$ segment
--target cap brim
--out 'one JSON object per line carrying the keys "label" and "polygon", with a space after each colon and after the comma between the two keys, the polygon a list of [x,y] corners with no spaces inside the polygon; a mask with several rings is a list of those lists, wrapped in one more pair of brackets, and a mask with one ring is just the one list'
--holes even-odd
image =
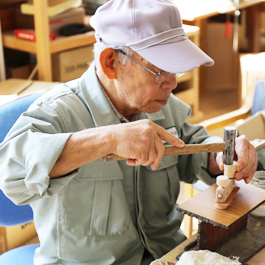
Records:
{"label": "cap brim", "polygon": [[188,39],[168,44],[163,44],[155,45],[147,48],[135,51],[148,61],[157,67],[165,71],[173,73],[181,73],[189,71],[193,69],[202,65],[208,66],[212,66],[215,62],[197,46],[193,42]]}

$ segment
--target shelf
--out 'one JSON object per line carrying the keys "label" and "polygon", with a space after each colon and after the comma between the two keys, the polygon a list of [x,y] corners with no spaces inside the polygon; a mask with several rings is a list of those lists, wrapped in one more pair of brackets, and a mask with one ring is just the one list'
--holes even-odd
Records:
{"label": "shelf", "polygon": [[[42,81],[52,81],[52,66],[51,55],[60,52],[80,47],[94,44],[96,41],[94,31],[67,37],[61,36],[57,36],[56,40],[50,41],[49,38],[49,33],[48,10],[47,0],[33,0],[34,10],[34,20],[36,36],[36,42],[33,42],[16,38],[13,32],[7,32],[3,33],[3,45],[5,47],[22,51],[36,54],[38,65],[38,79]],[[193,114],[198,113],[198,72],[195,69],[178,78],[179,83],[187,82],[190,86],[186,90],[179,93],[177,93],[177,97],[181,99],[188,104],[193,106]],[[189,38],[197,45],[199,41],[199,27],[183,25],[183,28]],[[84,22],[86,26],[90,26],[90,20],[91,16],[85,16],[85,20]]]}
{"label": "shelf", "polygon": [[[233,1],[225,0],[206,0],[202,1],[192,0],[186,1],[188,0],[173,0],[173,2],[177,5],[179,9],[181,14],[182,20],[187,21],[192,21],[190,22],[197,20],[206,19],[213,16],[221,14],[234,12],[236,9],[236,7],[233,3]],[[261,4],[259,3],[265,2],[265,0],[245,0],[241,2],[239,2],[239,9],[244,9],[254,5]],[[194,8],[189,8],[192,6]]]}
{"label": "shelf", "polygon": [[35,42],[19,39],[15,37],[13,32],[6,32],[2,34],[3,38],[3,45],[4,47],[14,49],[31,53],[36,53],[36,46]]}
{"label": "shelf", "polygon": [[194,99],[194,87],[193,89],[192,87],[188,89],[174,94],[177,98],[189,105],[193,106],[195,102]]}
{"label": "shelf", "polygon": [[53,41],[50,42],[50,45],[51,53],[56,53],[62,51],[79,47],[83,46],[90,45],[94,44],[96,41],[94,34],[94,31],[90,31],[92,32],[89,32],[68,37],[58,36],[58,38]]}
{"label": "shelf", "polygon": [[188,81],[192,79],[193,77],[192,71],[188,71],[190,72],[186,72],[183,76],[177,78],[177,82],[180,83]]}
{"label": "shelf", "polygon": [[[51,53],[55,53],[84,46],[93,44],[96,41],[94,35],[94,31],[67,37],[62,36],[58,36],[55,40],[51,41],[50,42],[50,51]],[[14,32],[6,32],[4,33],[3,34],[3,43],[4,47],[18,50],[31,53],[35,53],[36,55],[36,43],[34,42],[29,41],[20,39],[15,37],[13,33]]]}

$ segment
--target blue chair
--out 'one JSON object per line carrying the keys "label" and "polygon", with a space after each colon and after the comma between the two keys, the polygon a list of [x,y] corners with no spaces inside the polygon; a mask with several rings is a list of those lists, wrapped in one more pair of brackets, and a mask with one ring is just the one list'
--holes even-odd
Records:
{"label": "blue chair", "polygon": [[250,111],[250,114],[253,115],[259,111],[264,110],[265,110],[265,80],[260,80],[262,81],[257,81],[255,89],[255,93],[252,107]]}
{"label": "blue chair", "polygon": [[[0,107],[0,123],[1,127],[0,134],[0,142],[2,142],[6,135],[20,115],[27,110],[30,105],[39,97],[45,93],[37,93],[17,99]],[[31,208],[29,205],[19,206],[16,205],[6,197],[0,189],[0,226],[12,226],[24,224],[28,223],[33,221],[33,213]],[[35,244],[33,245],[23,246],[6,252],[0,256],[0,265],[33,265],[33,258],[35,250],[40,244]]]}

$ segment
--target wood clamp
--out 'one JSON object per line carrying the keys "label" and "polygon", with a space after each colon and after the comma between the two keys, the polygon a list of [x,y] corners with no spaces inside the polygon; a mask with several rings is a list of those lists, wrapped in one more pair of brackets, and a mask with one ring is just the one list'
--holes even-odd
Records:
{"label": "wood clamp", "polygon": [[235,185],[235,181],[234,174],[235,176],[237,162],[234,159],[235,144],[236,132],[236,127],[229,126],[224,128],[224,135],[225,149],[223,153],[224,175],[221,175],[216,178],[216,183],[218,186],[216,190],[215,207],[219,209],[226,209],[238,191],[239,187]]}
{"label": "wood clamp", "polygon": [[[260,235],[255,233],[255,230],[250,230],[248,226],[249,222],[248,214],[260,205],[265,202],[265,190],[254,186],[254,185],[245,184],[244,181],[237,181],[236,186],[233,188],[235,182],[234,179],[235,168],[234,157],[235,139],[236,133],[235,128],[226,127],[224,133],[225,149],[223,155],[223,162],[225,166],[224,174],[225,178],[219,178],[216,183],[197,195],[178,206],[177,210],[182,213],[198,219],[198,234],[195,243],[197,250],[203,250],[207,249],[218,253],[224,256],[235,256],[240,257],[239,261],[242,263],[249,260],[252,256],[265,246],[265,238],[260,237]],[[218,210],[221,208],[228,208],[225,210]],[[226,202],[217,202],[222,199]],[[217,201],[213,204],[213,198]],[[237,196],[233,193],[238,191]],[[233,191],[229,194],[229,190]]]}

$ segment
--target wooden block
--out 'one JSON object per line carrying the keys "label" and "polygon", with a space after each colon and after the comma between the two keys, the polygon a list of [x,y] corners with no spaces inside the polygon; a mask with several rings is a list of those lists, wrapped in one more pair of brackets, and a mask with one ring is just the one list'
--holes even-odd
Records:
{"label": "wooden block", "polygon": [[255,234],[251,231],[246,228],[248,221],[248,215],[246,215],[236,222],[227,229],[221,228],[223,227],[214,226],[210,223],[202,222],[199,224],[199,228],[197,240],[197,248],[200,250],[204,250],[206,249],[211,251],[216,252],[226,257],[233,256],[239,257],[239,261],[243,263],[243,262],[247,261],[264,247],[265,243],[265,238]]}
{"label": "wooden block", "polygon": [[245,184],[244,181],[236,181],[236,186],[240,187],[240,189],[228,207],[224,210],[216,209],[214,204],[217,185],[215,184],[199,194],[193,197],[179,206],[178,209],[181,212],[187,214],[200,220],[209,222],[215,225],[227,228],[237,221],[239,219],[253,210],[260,205],[265,201],[265,190],[254,186],[253,185]]}
{"label": "wooden block", "polygon": [[248,215],[245,215],[241,220],[234,223],[228,228],[230,229],[225,229],[219,226],[215,226],[209,223],[204,222],[200,222],[198,229],[197,245],[198,249],[202,250],[206,250],[215,251],[216,247],[218,246],[231,237],[236,233],[240,232],[241,231],[247,227],[247,223]]}
{"label": "wooden block", "polygon": [[[224,240],[224,243],[215,245],[215,252],[227,257],[231,255],[240,257],[240,262],[248,261],[246,262],[253,265],[257,263],[253,262],[265,262],[265,248],[261,246],[265,245],[265,218],[259,218],[248,215],[247,223],[247,227],[245,229],[246,219],[245,215],[237,224],[230,227],[228,233],[232,232],[230,237],[226,240],[222,233],[227,230],[220,227],[211,227],[204,222],[200,228],[200,235],[196,234],[191,237],[173,249],[165,255],[162,258],[168,261],[177,261],[180,259],[178,257],[185,251],[194,250],[198,250],[197,245],[194,247],[187,250],[186,249],[190,244],[199,239],[199,237],[204,236],[206,241],[209,236],[214,243],[219,241],[219,239]],[[211,248],[211,242],[209,242],[209,248]],[[212,229],[217,229],[216,231],[212,231]],[[251,257],[254,255],[255,255],[252,259]],[[215,234],[217,236],[214,238]],[[218,238],[221,236],[223,238]],[[257,256],[255,254],[258,252]],[[234,232],[231,231],[234,229]]]}

